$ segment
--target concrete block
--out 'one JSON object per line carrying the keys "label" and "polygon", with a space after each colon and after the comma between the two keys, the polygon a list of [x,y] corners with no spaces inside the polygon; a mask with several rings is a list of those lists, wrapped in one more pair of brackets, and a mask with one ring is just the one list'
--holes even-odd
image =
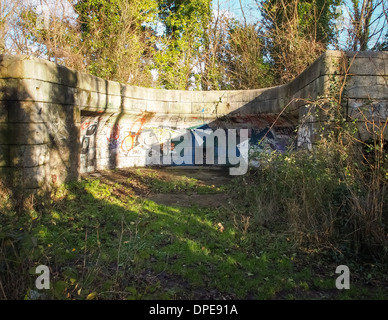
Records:
{"label": "concrete block", "polygon": [[146,88],[139,87],[135,86],[131,86],[127,85],[123,90],[122,88],[122,94],[127,97],[136,99],[145,100],[151,98],[151,92],[147,91]]}
{"label": "concrete block", "polygon": [[121,96],[115,95],[108,95],[104,93],[100,92],[90,91],[86,91],[82,90],[77,93],[77,98],[74,103],[79,106],[81,110],[85,110],[97,112],[120,112],[122,102],[121,100]]}
{"label": "concrete block", "polygon": [[386,100],[378,101],[374,101],[358,99],[349,99],[348,104],[348,114],[351,119],[358,119],[362,121],[375,121],[377,125],[377,123],[382,121],[383,123],[388,117],[388,101]]}
{"label": "concrete block", "polygon": [[75,123],[80,121],[80,112],[78,107],[71,105],[65,105],[41,102],[27,101],[10,101],[5,103],[8,104],[8,118],[9,122],[18,123],[45,123],[49,122],[50,124],[55,126],[60,125],[68,126],[69,124],[60,120],[70,119]]}
{"label": "concrete block", "polygon": [[105,81],[106,85],[106,92],[108,95],[121,96],[122,85],[119,82],[107,80]]}
{"label": "concrete block", "polygon": [[35,64],[35,71],[41,70],[45,72],[42,74],[37,73],[42,79],[46,81],[60,84],[66,86],[75,88],[78,84],[78,75],[75,71],[60,65],[53,63],[46,63],[46,70],[39,68],[39,64],[38,66],[36,61]]}
{"label": "concrete block", "polygon": [[215,115],[216,107],[216,103],[206,102],[204,103],[192,103],[192,106],[191,113],[195,114],[199,114],[210,115],[214,113]]}
{"label": "concrete block", "polygon": [[219,117],[227,114],[232,111],[231,109],[231,105],[228,101],[228,103],[220,103],[216,104],[216,116]]}
{"label": "concrete block", "polygon": [[388,87],[383,80],[383,84],[378,83],[376,76],[352,76],[347,83],[346,88],[347,96],[352,99],[369,99],[384,100],[388,99]]}
{"label": "concrete block", "polygon": [[376,76],[376,81],[377,85],[381,85],[387,87],[388,89],[388,75],[384,75],[386,76]]}
{"label": "concrete block", "polygon": [[46,60],[34,59],[28,59],[23,61],[24,67],[24,74],[23,78],[36,79],[55,84],[58,84],[71,87],[76,87],[78,82],[78,78],[76,72],[63,66],[54,63]]}
{"label": "concrete block", "polygon": [[168,113],[173,114],[186,114],[191,112],[191,103],[175,102],[169,102],[168,105]]}
{"label": "concrete block", "polygon": [[92,90],[89,94],[90,100],[89,98],[88,105],[90,107],[95,111],[99,110],[103,111],[104,110],[107,108],[107,95],[104,93],[93,91]]}
{"label": "concrete block", "polygon": [[22,78],[27,76],[24,71],[24,61],[22,60],[15,60],[8,59],[2,61],[2,67],[0,72],[0,76],[5,78],[9,77],[12,78]]}
{"label": "concrete block", "polygon": [[91,95],[91,91],[77,88],[76,94],[75,97],[75,104],[79,106],[80,106],[81,109],[83,109],[90,106]]}
{"label": "concrete block", "polygon": [[0,79],[0,86],[3,90],[0,90],[0,100],[34,101],[49,102],[67,104],[74,104],[75,100],[75,88],[64,86],[59,84],[55,84],[34,79]]}
{"label": "concrete block", "polygon": [[10,165],[9,148],[9,146],[7,145],[0,145],[0,167],[6,167]]}
{"label": "concrete block", "polygon": [[107,85],[108,87],[107,81],[101,78],[91,75],[87,75],[87,78],[82,79],[86,82],[83,86],[78,85],[81,89],[88,90],[94,92],[98,92],[102,94],[106,94],[107,92]]}
{"label": "concrete block", "polygon": [[356,58],[352,61],[350,65],[349,72],[350,74],[363,75],[388,75],[388,73],[386,73],[386,66],[388,62],[387,60],[371,56],[367,57],[364,57],[356,56]]}
{"label": "concrete block", "polygon": [[4,101],[15,100],[33,100],[33,97],[31,93],[25,88],[23,84],[23,80],[17,79],[0,79],[0,100],[6,100]]}
{"label": "concrete block", "polygon": [[24,124],[17,123],[13,124],[0,124],[0,144],[16,144],[20,145],[31,144],[43,144],[48,142],[49,138],[47,130],[47,126],[44,124],[33,124],[35,123],[28,124]]}
{"label": "concrete block", "polygon": [[8,105],[9,122],[40,123],[46,121],[44,114],[47,110],[47,104],[42,102],[28,101],[9,101],[5,103]]}
{"label": "concrete block", "polygon": [[[250,90],[248,91],[249,97],[249,101],[251,101],[255,99],[259,99],[259,98],[263,93],[264,92],[268,89],[265,88],[263,89],[256,89]],[[228,102],[229,100],[229,94],[228,96]]]}
{"label": "concrete block", "polygon": [[180,102],[180,99],[182,91],[178,90],[168,90],[156,89],[157,96],[156,96],[155,100],[158,100],[172,102]]}
{"label": "concrete block", "polygon": [[[32,100],[36,101],[56,103],[63,104],[75,104],[76,100],[76,94],[77,92],[75,88],[67,86],[61,84],[57,84],[36,80],[24,79],[21,84],[27,91],[30,95]],[[28,100],[26,99],[17,99],[20,100]]]}
{"label": "concrete block", "polygon": [[203,92],[204,91],[180,91],[179,94],[180,95],[179,100],[182,103],[201,103],[205,101],[205,96]]}
{"label": "concrete block", "polygon": [[165,101],[169,101],[168,92],[168,90],[157,89],[153,88],[141,88],[143,89],[143,93],[142,98],[143,96],[145,100]]}
{"label": "concrete block", "polygon": [[141,100],[125,97],[124,96],[123,105],[123,111],[126,112],[132,112],[130,111],[139,112],[144,112],[146,111],[146,107],[147,105],[146,100]]}
{"label": "concrete block", "polygon": [[229,97],[227,96],[229,95],[228,91],[221,91],[215,90],[213,91],[204,91],[202,92],[204,97],[203,100],[206,103],[216,103],[228,101]]}
{"label": "concrete block", "polygon": [[77,88],[82,91],[96,91],[97,87],[101,86],[102,82],[99,81],[97,77],[85,73],[79,72],[77,72],[78,83],[77,84]]}
{"label": "concrete block", "polygon": [[44,186],[46,182],[46,178],[49,173],[46,166],[36,166],[38,167],[24,168],[13,168],[11,175],[12,182],[14,187],[20,187],[24,189],[31,189],[40,188]]}
{"label": "concrete block", "polygon": [[229,106],[228,105],[229,111],[229,113],[237,113],[242,110],[239,109],[242,109],[249,104],[250,104],[254,105],[254,101],[253,103],[252,101],[248,103],[240,102],[228,102]]}
{"label": "concrete block", "polygon": [[9,146],[10,161],[10,165],[14,167],[22,167],[20,168],[29,167],[34,167],[43,165],[49,161],[49,150],[47,144],[41,145],[13,145]]}
{"label": "concrete block", "polygon": [[267,113],[275,113],[280,112],[277,102],[276,98],[275,100],[254,101],[247,103],[243,105],[235,111],[232,113],[241,114],[255,114],[260,113],[258,114]]}
{"label": "concrete block", "polygon": [[120,112],[122,108],[122,103],[121,96],[119,95],[107,95],[107,100],[106,109],[103,109],[107,112]]}
{"label": "concrete block", "polygon": [[65,67],[46,60],[24,55],[15,55],[13,56],[2,56],[0,72],[0,77],[5,78],[32,79],[36,79],[48,82],[74,87],[78,84],[78,73]]}
{"label": "concrete block", "polygon": [[68,146],[65,148],[50,148],[49,157],[48,163],[49,163],[51,169],[56,169],[62,171],[62,175],[66,174],[68,175],[76,169],[77,169],[79,164],[79,159],[78,161],[80,151],[78,147],[80,144],[74,144],[76,145]]}
{"label": "concrete block", "polygon": [[0,123],[3,123],[8,122],[8,104],[9,103],[0,101]]}
{"label": "concrete block", "polygon": [[232,91],[227,93],[227,101],[231,102],[249,102],[252,100],[252,96],[250,92],[249,91],[241,90],[239,91]]}
{"label": "concrete block", "polygon": [[168,113],[169,111],[169,103],[165,101],[153,100],[148,100],[150,101],[146,101],[146,112],[151,112]]}

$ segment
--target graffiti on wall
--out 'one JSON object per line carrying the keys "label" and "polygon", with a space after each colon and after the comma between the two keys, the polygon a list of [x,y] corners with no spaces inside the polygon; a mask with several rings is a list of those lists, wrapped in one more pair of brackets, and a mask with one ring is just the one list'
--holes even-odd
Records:
{"label": "graffiti on wall", "polygon": [[98,122],[94,122],[92,123],[88,122],[84,122],[81,126],[81,131],[83,129],[82,128],[86,128],[81,144],[81,154],[87,154],[91,149],[93,152],[93,147],[95,136],[96,130],[97,132]]}
{"label": "graffiti on wall", "polygon": [[[113,155],[118,158],[118,162],[123,161],[125,157],[144,157],[147,152],[156,146],[160,147],[161,150],[166,150],[165,144],[175,136],[181,135],[183,130],[160,126],[160,123],[167,123],[172,120],[176,123],[184,119],[177,116],[170,117],[166,116],[151,117],[147,115],[136,116],[132,115],[126,115],[120,118],[116,115],[111,116],[83,117],[81,127],[81,163],[85,168],[95,166],[95,157],[110,159]],[[172,150],[175,146],[171,142],[167,150]]]}
{"label": "graffiti on wall", "polygon": [[[122,115],[113,114],[109,115],[98,115],[86,117],[82,117],[81,132],[81,163],[84,168],[96,166],[96,157],[103,167],[109,164],[111,157],[115,158],[114,165],[120,167],[131,165],[145,165],[144,159],[151,159],[151,153],[155,151],[155,154],[163,156],[174,153],[174,149],[179,143],[182,150],[183,143],[180,139],[189,132],[193,133],[196,130],[216,129],[221,128],[225,129],[242,128],[248,129],[250,147],[260,152],[266,148],[283,152],[289,144],[294,128],[282,123],[286,126],[269,127],[268,123],[271,119],[264,118],[260,119],[261,115],[234,117],[224,121],[218,119],[207,122],[199,117],[175,115],[158,115],[142,114],[138,115],[128,114]],[[158,164],[162,160],[155,158],[151,164]],[[215,150],[215,156],[217,157],[218,144],[216,139]]]}
{"label": "graffiti on wall", "polygon": [[268,127],[261,129],[250,129],[250,145],[252,150],[259,151],[264,151],[264,150],[284,152],[288,147],[292,146],[293,142],[293,135],[294,135],[292,127],[281,127],[269,128]]}

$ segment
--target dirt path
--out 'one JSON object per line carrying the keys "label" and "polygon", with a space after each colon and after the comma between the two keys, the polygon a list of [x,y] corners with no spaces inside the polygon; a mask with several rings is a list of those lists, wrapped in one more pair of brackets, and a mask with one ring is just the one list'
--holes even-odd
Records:
{"label": "dirt path", "polygon": [[[212,192],[211,188],[217,189],[230,183],[234,176],[229,176],[229,172],[227,168],[174,167],[163,167],[159,168],[134,168],[110,170],[84,174],[84,177],[89,177],[98,178],[105,183],[112,184],[118,184],[130,187],[139,195],[162,205],[181,206],[185,207],[195,205],[209,207],[219,207],[226,204],[229,198],[227,194],[222,192]],[[181,181],[183,178],[194,179],[196,187],[209,187],[208,191],[199,193],[195,190],[187,190],[183,192],[178,190],[168,190],[167,192],[155,190],[154,184],[160,181],[167,183],[173,183],[177,181]],[[141,180],[142,176],[145,179]]]}
{"label": "dirt path", "polygon": [[[228,201],[228,195],[224,193],[201,193],[189,192],[189,194],[178,192],[159,193],[155,192],[151,192],[148,197],[151,200],[164,205],[187,206],[197,205],[207,207],[220,207]],[[221,169],[184,168],[173,167],[166,169],[161,169],[160,173],[166,177],[173,178],[186,177],[196,179],[200,185],[212,187],[220,187],[231,182],[232,178],[228,175],[228,171]]]}

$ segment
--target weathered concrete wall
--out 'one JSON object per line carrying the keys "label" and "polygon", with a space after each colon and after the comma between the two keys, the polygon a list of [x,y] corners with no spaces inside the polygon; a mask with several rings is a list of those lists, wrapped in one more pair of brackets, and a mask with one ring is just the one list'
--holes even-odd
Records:
{"label": "weathered concrete wall", "polygon": [[[388,117],[388,51],[383,52],[371,52],[347,53],[348,60],[349,76],[347,81],[345,93],[346,95],[346,103],[345,107],[347,116],[351,119],[358,119],[358,130],[360,134],[360,139],[366,141],[370,136],[371,126],[365,127],[366,119],[372,123],[386,122]],[[388,125],[385,129],[385,139],[388,140]]]}
{"label": "weathered concrete wall", "polygon": [[[386,117],[388,96],[387,76],[388,72],[388,53],[348,53],[328,51],[292,82],[278,87],[241,91],[188,91],[151,89],[124,85],[68,69],[45,60],[24,56],[0,56],[0,173],[4,181],[14,186],[20,185],[25,189],[40,189],[51,185],[77,179],[82,172],[110,168],[148,165],[150,150],[156,146],[162,146],[170,138],[179,137],[195,128],[249,129],[250,148],[259,148],[258,141],[264,139],[268,148],[283,150],[288,144],[297,144],[295,132],[300,119],[305,116],[309,102],[328,93],[333,78],[341,78],[344,73],[341,67],[344,62],[351,66],[346,89],[348,115],[358,115],[358,107],[368,101],[373,101],[370,111],[373,116]],[[302,145],[314,141],[314,121],[306,121],[299,132],[298,143]],[[165,151],[172,152],[173,146],[168,146]]]}
{"label": "weathered concrete wall", "polygon": [[[315,92],[317,98],[323,102],[330,93],[337,94],[342,90],[342,105],[343,117],[349,121],[356,121],[358,128],[360,139],[366,141],[370,136],[370,129],[365,126],[367,121],[385,122],[388,117],[388,52],[351,52],[329,51],[325,55],[325,65],[328,72],[322,77],[324,85],[318,88],[306,88],[299,98],[304,98],[308,92]],[[322,125],[321,119],[313,115],[314,111],[314,103],[305,103],[301,102],[302,105],[299,110],[298,146],[306,146],[309,148],[319,139],[319,135],[322,131],[319,129]],[[313,65],[297,78],[303,78],[305,73],[315,72],[323,69],[320,67],[317,68]],[[388,139],[388,126],[385,131],[385,139]],[[314,63],[321,64],[323,56]]]}

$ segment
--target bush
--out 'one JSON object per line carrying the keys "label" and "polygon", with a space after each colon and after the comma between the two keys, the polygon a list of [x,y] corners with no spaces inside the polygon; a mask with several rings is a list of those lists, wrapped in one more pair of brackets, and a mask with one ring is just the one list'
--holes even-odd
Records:
{"label": "bush", "polygon": [[[319,140],[311,150],[302,149],[281,153],[277,152],[256,154],[260,167],[251,170],[249,175],[241,177],[243,188],[239,187],[236,198],[243,204],[257,227],[265,226],[271,229],[280,229],[289,232],[294,240],[299,243],[335,248],[342,253],[347,252],[366,258],[377,260],[386,260],[388,256],[388,193],[387,189],[388,175],[388,157],[384,133],[388,122],[376,122],[367,118],[347,119],[342,116],[334,98],[330,103],[317,101],[314,108],[327,117],[321,121],[322,127],[316,130]],[[366,128],[369,140],[361,140],[359,128]]]}

